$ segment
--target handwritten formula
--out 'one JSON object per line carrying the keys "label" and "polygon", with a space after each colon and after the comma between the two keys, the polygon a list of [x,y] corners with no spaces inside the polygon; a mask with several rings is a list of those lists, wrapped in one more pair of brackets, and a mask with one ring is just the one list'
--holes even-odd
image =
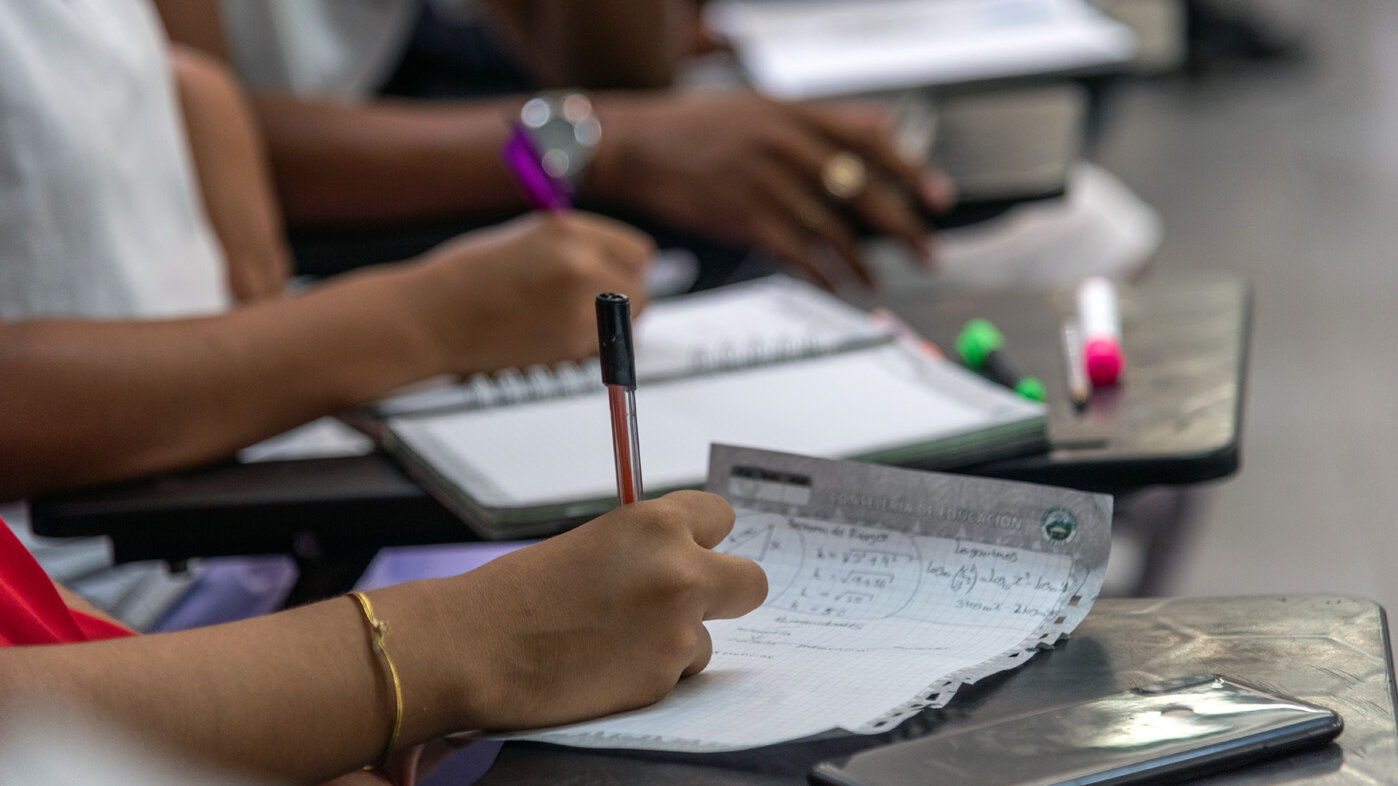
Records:
{"label": "handwritten formula", "polygon": [[1042,618],[1064,603],[1072,561],[1067,556],[928,536],[912,536],[883,529],[779,515],[747,513],[720,549],[755,560],[767,570],[770,588],[767,607],[795,614],[850,620],[900,618],[930,622],[995,624],[997,618],[1020,615]]}

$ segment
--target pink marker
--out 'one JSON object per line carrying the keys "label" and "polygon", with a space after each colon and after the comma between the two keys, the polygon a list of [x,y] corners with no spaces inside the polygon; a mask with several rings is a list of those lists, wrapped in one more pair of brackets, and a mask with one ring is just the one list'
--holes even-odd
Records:
{"label": "pink marker", "polygon": [[1104,277],[1089,277],[1081,283],[1077,291],[1078,318],[1083,340],[1083,356],[1088,376],[1094,386],[1110,386],[1116,384],[1125,366],[1125,359],[1122,347],[1121,320],[1116,286]]}

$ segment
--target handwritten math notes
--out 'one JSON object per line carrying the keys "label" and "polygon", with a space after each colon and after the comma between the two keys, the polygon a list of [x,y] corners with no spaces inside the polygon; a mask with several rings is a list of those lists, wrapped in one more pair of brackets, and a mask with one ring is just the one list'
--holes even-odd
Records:
{"label": "handwritten math notes", "polygon": [[722,751],[767,745],[839,729],[862,734],[886,730],[923,709],[945,705],[960,686],[1024,662],[1068,632],[1085,616],[1102,584],[1112,503],[1108,497],[1033,485],[813,459],[742,449],[714,448],[709,486],[726,489],[738,513],[733,531],[717,549],[757,561],[768,574],[769,595],[762,607],[740,619],[709,622],[714,656],[705,672],[681,681],[674,692],[652,707],[595,721],[531,734],[529,738],[574,745],[689,751]]}

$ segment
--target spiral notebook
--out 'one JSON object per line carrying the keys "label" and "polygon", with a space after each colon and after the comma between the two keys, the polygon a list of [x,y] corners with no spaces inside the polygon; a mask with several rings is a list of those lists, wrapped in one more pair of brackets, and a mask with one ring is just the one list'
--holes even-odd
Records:
{"label": "spiral notebook", "polygon": [[[648,496],[704,484],[710,443],[719,442],[833,458],[854,458],[928,468],[949,468],[1043,448],[1046,442],[1046,410],[926,350],[894,337],[865,313],[804,282],[778,276],[654,304],[636,322],[638,428],[643,479]],[[616,485],[606,393],[595,362],[481,374],[458,385],[392,398],[375,405],[370,433],[427,489],[485,538],[526,537],[554,532],[614,507]]]}

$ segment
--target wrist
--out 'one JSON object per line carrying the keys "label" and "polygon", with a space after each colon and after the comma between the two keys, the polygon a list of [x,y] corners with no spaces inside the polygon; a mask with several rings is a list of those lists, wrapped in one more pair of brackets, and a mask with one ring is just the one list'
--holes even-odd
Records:
{"label": "wrist", "polygon": [[410,585],[424,594],[420,602],[435,634],[432,644],[440,648],[426,665],[435,671],[431,676],[433,697],[441,711],[442,733],[495,730],[501,727],[502,708],[517,697],[510,696],[498,658],[509,658],[518,654],[506,652],[494,642],[500,621],[481,611],[493,608],[492,598],[482,596],[479,590],[480,584],[467,574],[416,582]]}
{"label": "wrist", "polygon": [[448,734],[477,730],[482,713],[479,707],[481,680],[475,676],[477,656],[470,650],[470,633],[479,633],[473,621],[461,615],[450,600],[450,580],[432,579],[393,586],[369,593],[378,616],[387,624],[386,647],[397,662],[402,684],[403,724],[399,742],[400,748],[434,739]]}
{"label": "wrist", "polygon": [[582,185],[584,195],[593,200],[605,203],[624,204],[630,202],[629,184],[634,180],[633,151],[629,129],[631,123],[628,117],[630,99],[616,94],[594,95],[593,104],[599,121],[606,130],[599,141]]}
{"label": "wrist", "polygon": [[401,265],[384,274],[390,278],[385,283],[387,292],[379,295],[391,303],[392,313],[388,321],[404,332],[402,344],[410,364],[417,372],[411,381],[441,374],[458,372],[461,366],[457,357],[459,346],[453,336],[460,332],[458,326],[464,318],[462,304],[451,296],[459,290],[446,281],[452,269],[429,256],[415,262]]}

